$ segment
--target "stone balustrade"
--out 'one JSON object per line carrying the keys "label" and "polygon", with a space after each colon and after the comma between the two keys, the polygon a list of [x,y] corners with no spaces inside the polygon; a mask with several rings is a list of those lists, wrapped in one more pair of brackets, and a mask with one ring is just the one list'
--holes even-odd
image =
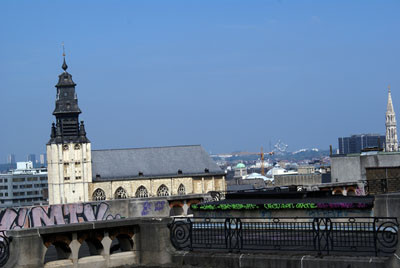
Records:
{"label": "stone balustrade", "polygon": [[116,267],[140,265],[158,265],[171,262],[171,255],[172,249],[170,245],[168,223],[172,220],[168,218],[148,219],[123,219],[107,221],[73,224],[58,226],[13,230],[6,233],[13,240],[10,244],[10,257],[5,267],[93,267]]}

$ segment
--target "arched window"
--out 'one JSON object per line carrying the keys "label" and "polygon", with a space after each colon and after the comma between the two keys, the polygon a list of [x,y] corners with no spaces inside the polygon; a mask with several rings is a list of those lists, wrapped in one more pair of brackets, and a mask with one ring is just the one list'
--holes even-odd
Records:
{"label": "arched window", "polygon": [[178,192],[177,190],[178,194],[179,195],[185,195],[186,194],[185,187],[183,184],[180,184],[179,188],[178,186]]}
{"label": "arched window", "polygon": [[334,188],[333,195],[343,195],[342,189],[338,188],[336,188],[335,190]]}
{"label": "arched window", "polygon": [[104,190],[103,190],[99,188],[98,188],[93,192],[92,199],[95,201],[105,200],[106,198],[106,196]]}
{"label": "arched window", "polygon": [[163,184],[158,188],[157,192],[157,196],[169,196],[169,191],[168,187]]}
{"label": "arched window", "polygon": [[355,193],[354,189],[351,189],[347,191],[347,196],[356,196],[356,191]]}
{"label": "arched window", "polygon": [[119,187],[115,192],[115,199],[124,199],[128,198],[128,197],[127,193],[125,189],[121,187]]}
{"label": "arched window", "polygon": [[148,193],[147,189],[143,186],[140,186],[137,190],[135,194],[136,199],[137,198],[141,198],[148,197]]}

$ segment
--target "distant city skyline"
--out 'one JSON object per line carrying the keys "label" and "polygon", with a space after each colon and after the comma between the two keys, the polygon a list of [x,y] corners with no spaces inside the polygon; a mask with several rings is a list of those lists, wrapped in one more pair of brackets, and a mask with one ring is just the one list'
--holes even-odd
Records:
{"label": "distant city skyline", "polygon": [[195,2],[175,1],[117,2],[91,1],[23,2],[1,1],[0,6],[2,38],[0,44],[0,109],[2,128],[0,135],[0,163],[6,162],[8,154],[14,154],[17,161],[25,161],[27,154],[36,153],[36,158],[45,151],[45,144],[49,141],[56,91],[54,87],[62,70],[62,43],[65,43],[67,64],[75,82],[87,136],[91,140],[93,149],[150,147],[174,145],[201,144],[210,153],[226,153],[236,151],[259,151],[261,145],[266,150],[280,139],[293,151],[303,148],[329,149],[330,144],[337,148],[337,138],[360,133],[385,133],[385,116],[387,97],[387,86],[391,85],[394,111],[400,106],[399,48],[400,38],[398,34],[400,2],[346,1],[325,2],[301,1],[209,1]]}

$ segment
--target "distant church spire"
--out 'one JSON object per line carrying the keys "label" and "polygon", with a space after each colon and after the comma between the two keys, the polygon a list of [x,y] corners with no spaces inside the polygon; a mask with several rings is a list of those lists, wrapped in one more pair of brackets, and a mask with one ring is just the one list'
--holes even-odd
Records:
{"label": "distant church spire", "polygon": [[397,127],[396,119],[392,101],[390,85],[389,84],[388,91],[388,99],[386,115],[386,151],[389,152],[398,151]]}

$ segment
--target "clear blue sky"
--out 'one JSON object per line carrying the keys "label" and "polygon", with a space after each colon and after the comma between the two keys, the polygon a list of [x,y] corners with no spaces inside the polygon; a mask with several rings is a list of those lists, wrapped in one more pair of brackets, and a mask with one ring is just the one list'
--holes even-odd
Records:
{"label": "clear blue sky", "polygon": [[329,148],[329,144],[337,145],[337,137],[366,132],[385,133],[384,118],[387,99],[387,85],[391,84],[395,110],[400,110],[400,1],[164,1],[0,1],[0,8],[0,162],[5,162],[7,153],[15,153],[18,160],[23,160],[28,153],[42,153],[49,138],[56,91],[54,86],[61,71],[62,57],[61,43],[65,42],[69,72],[73,75],[82,113],[80,118],[86,122],[88,136],[94,149],[140,147],[189,144],[201,144],[209,151],[216,153],[243,150],[255,151],[281,139],[293,150],[306,147]]}

